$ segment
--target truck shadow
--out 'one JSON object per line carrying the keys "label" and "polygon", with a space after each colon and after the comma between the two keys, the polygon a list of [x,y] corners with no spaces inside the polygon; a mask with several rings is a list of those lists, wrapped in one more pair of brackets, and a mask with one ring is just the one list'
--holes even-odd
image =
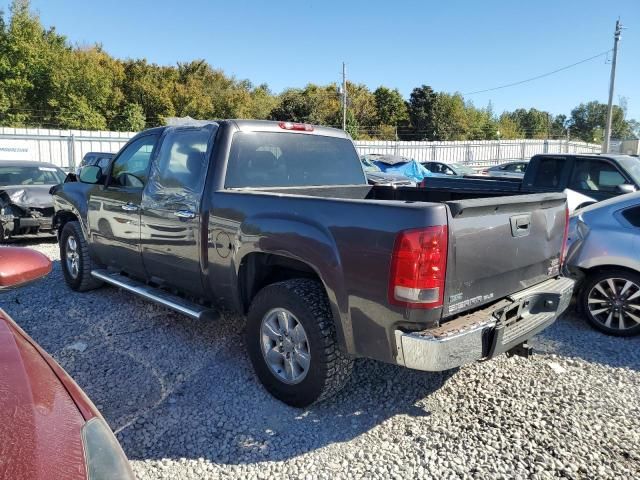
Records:
{"label": "truck shadow", "polygon": [[[223,353],[215,364],[211,364],[178,388],[170,399],[157,407],[152,415],[145,415],[145,428],[151,422],[150,428],[121,430],[119,437],[130,459],[169,458],[204,458],[216,463],[235,464],[287,460],[335,443],[345,442],[371,431],[388,419],[397,415],[408,415],[416,418],[430,416],[428,397],[444,384],[449,375],[413,372],[371,361],[358,361],[352,379],[342,392],[333,398],[307,409],[291,408],[272,398],[258,383],[245,360],[244,352],[239,349]],[[149,439],[149,430],[155,434]],[[409,430],[406,435],[415,434]]]}
{"label": "truck shadow", "polygon": [[[330,445],[348,441],[365,434],[387,442],[385,428],[376,428],[394,416],[410,416],[415,427],[399,433],[420,441],[430,431],[431,413],[438,414],[441,408],[438,392],[455,372],[435,373],[418,372],[366,360],[357,361],[352,379],[336,397],[304,410],[289,407],[272,398],[256,380],[246,355],[242,334],[244,320],[236,315],[224,311],[218,321],[197,322],[110,287],[81,294],[67,289],[57,259],[51,274],[41,281],[3,294],[0,298],[3,308],[70,373],[98,407],[114,430],[131,460],[192,459],[204,458],[219,464],[242,464],[287,460]],[[640,353],[629,355],[630,349],[620,349],[621,342],[632,342],[640,347],[640,337],[624,339],[604,335],[594,330],[574,314],[569,314],[538,336],[534,344],[538,351],[620,367],[640,369]]]}
{"label": "truck shadow", "polygon": [[[64,283],[59,261],[55,260],[52,273],[41,281],[0,296],[3,308],[65,368],[98,407],[114,431],[131,460],[202,458],[223,464],[236,464],[286,460],[335,443],[345,442],[371,431],[388,419],[398,415],[412,416],[417,422],[428,421],[432,410],[439,408],[432,396],[452,374],[419,372],[367,360],[357,360],[350,383],[335,397],[305,410],[292,408],[270,397],[255,377],[245,351],[243,337],[244,319],[225,311],[217,321],[201,322],[192,320],[108,286],[85,294],[73,292]],[[413,431],[406,431],[407,436],[418,435]]]}

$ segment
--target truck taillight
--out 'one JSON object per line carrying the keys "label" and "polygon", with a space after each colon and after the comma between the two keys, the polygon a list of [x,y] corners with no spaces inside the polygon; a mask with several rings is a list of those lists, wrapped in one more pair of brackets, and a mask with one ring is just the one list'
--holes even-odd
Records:
{"label": "truck taillight", "polygon": [[565,224],[564,231],[562,248],[559,261],[560,263],[560,267],[561,269],[567,256],[569,224],[570,222],[569,210],[567,206],[565,209]]}
{"label": "truck taillight", "polygon": [[313,131],[314,129],[315,128],[311,125],[302,123],[286,122],[279,122],[279,127],[283,129],[289,130],[300,131]]}
{"label": "truck taillight", "polygon": [[396,238],[392,255],[390,273],[388,296],[391,304],[403,306],[410,308],[432,308],[441,307],[443,303],[447,257],[448,231],[447,226],[433,226],[427,228],[400,232]]}

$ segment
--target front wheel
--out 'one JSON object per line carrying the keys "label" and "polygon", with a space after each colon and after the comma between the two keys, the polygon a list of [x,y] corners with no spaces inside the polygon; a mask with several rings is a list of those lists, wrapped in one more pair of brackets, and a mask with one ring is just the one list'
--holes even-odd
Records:
{"label": "front wheel", "polygon": [[588,277],[582,290],[581,299],[581,306],[589,322],[597,329],[611,335],[622,336],[632,336],[640,333],[640,275],[624,270],[613,269],[598,273]]}
{"label": "front wheel", "polygon": [[92,265],[91,259],[89,255],[89,247],[78,221],[72,221],[65,224],[59,237],[60,259],[65,280],[69,287],[77,291],[85,291],[97,288],[103,283],[91,275]]}
{"label": "front wheel", "polygon": [[306,279],[294,279],[270,285],[259,292],[252,303],[248,314],[246,338],[249,356],[259,380],[272,395],[287,404],[297,407],[304,407],[334,395],[344,386],[350,376],[353,361],[339,350],[333,318],[324,289],[319,282]]}

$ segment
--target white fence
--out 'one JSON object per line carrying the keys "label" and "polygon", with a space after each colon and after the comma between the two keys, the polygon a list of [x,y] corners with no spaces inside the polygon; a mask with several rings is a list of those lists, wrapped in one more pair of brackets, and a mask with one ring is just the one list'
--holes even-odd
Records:
{"label": "white fence", "polygon": [[[601,149],[600,145],[562,140],[506,140],[500,141],[407,142],[383,141],[355,141],[359,154],[376,153],[400,155],[422,161],[435,160],[451,163],[456,162],[476,166],[493,164],[512,159],[527,159],[538,153],[598,153]],[[91,151],[108,152],[117,152],[136,132],[122,132],[70,130],[29,129],[0,127],[0,160],[28,160],[49,162],[64,168],[72,168],[79,164],[84,154]]]}
{"label": "white fence", "polygon": [[355,141],[356,146],[360,154],[388,154],[399,155],[421,161],[439,161],[447,163],[461,163],[473,166],[481,166],[500,163],[505,160],[522,159],[528,159],[539,153],[598,153],[602,150],[600,145],[562,140],[541,140],[521,139],[523,140],[482,141],[417,142],[373,141]]}
{"label": "white fence", "polygon": [[29,129],[0,127],[0,160],[28,160],[48,162],[64,168],[72,168],[79,164],[83,156],[89,151],[108,152],[116,152],[136,133],[132,132],[121,132],[74,130]]}

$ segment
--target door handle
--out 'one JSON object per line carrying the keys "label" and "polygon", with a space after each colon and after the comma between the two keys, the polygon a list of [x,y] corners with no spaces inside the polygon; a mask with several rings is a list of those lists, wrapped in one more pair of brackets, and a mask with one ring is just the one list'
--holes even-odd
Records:
{"label": "door handle", "polygon": [[122,210],[129,211],[136,211],[140,208],[138,206],[130,203],[126,203],[128,204],[123,204],[121,207]]}
{"label": "door handle", "polygon": [[194,212],[187,210],[179,210],[174,212],[174,215],[179,218],[184,219],[191,219],[195,218],[196,214]]}

